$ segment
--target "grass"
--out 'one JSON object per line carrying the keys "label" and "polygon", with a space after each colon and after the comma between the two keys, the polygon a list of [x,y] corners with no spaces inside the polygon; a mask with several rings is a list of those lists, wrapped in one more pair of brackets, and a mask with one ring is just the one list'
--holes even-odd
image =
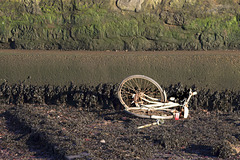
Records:
{"label": "grass", "polygon": [[229,33],[233,31],[239,31],[239,18],[236,18],[239,16],[229,16],[225,17],[211,17],[201,18],[197,18],[188,24],[187,24],[183,27],[188,30],[196,30],[200,32],[206,31],[209,30],[213,30],[217,32],[224,30],[227,30]]}

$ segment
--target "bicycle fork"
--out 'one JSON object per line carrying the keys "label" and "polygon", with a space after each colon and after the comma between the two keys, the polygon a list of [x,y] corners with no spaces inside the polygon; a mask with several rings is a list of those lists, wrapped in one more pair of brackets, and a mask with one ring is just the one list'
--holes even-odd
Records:
{"label": "bicycle fork", "polygon": [[192,88],[191,90],[190,88],[189,95],[188,99],[184,102],[183,106],[184,112],[184,118],[187,118],[189,114],[188,104],[192,96],[197,94],[196,90],[195,92],[192,92]]}

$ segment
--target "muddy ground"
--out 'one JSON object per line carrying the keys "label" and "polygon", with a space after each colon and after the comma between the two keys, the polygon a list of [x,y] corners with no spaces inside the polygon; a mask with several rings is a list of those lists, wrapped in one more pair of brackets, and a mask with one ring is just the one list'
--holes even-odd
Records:
{"label": "muddy ground", "polygon": [[200,87],[218,90],[233,89],[240,90],[240,60],[240,51],[179,51],[135,52],[121,52],[99,51],[90,52],[88,51],[66,51],[20,50],[0,50],[0,79],[5,79],[9,81],[9,83],[17,83],[30,77],[31,84],[37,84],[42,85],[46,84],[65,85],[71,81],[77,84],[86,84],[95,86],[101,83],[118,83],[126,77],[135,74],[142,74],[150,77],[157,81],[160,85],[167,86],[180,82],[190,86],[194,84]]}
{"label": "muddy ground", "polygon": [[90,112],[84,111],[74,108],[62,106],[31,106],[14,106],[7,111],[1,114],[1,121],[7,124],[5,130],[1,130],[1,138],[2,142],[1,151],[1,158],[4,159],[14,158],[19,159],[38,159],[74,159],[75,156],[79,159],[240,159],[240,154],[236,154],[235,148],[239,149],[240,134],[239,131],[240,125],[239,113],[227,114],[212,112],[208,112],[203,110],[191,111],[191,117],[185,120],[169,120],[159,126],[154,126],[142,129],[137,129],[138,126],[154,122],[153,120],[136,118],[120,111],[107,110],[100,112]]}
{"label": "muddy ground", "polygon": [[[122,106],[119,102],[116,96],[116,90],[118,85],[106,84],[99,85],[95,87],[69,85],[64,87],[47,85],[43,86],[16,84],[11,85],[6,83],[0,84],[0,95],[1,107],[0,119],[1,125],[0,136],[2,144],[1,147],[1,159],[7,159],[11,158],[20,159],[114,159],[240,159],[240,107],[240,96],[239,92],[227,90],[220,92],[213,92],[207,89],[199,89],[193,86],[191,88],[199,92],[194,98],[190,101],[190,116],[188,119],[174,120],[167,120],[162,124],[158,126],[152,126],[147,128],[139,129],[137,127],[155,122],[154,120],[138,118],[124,112]],[[179,99],[186,96],[188,89],[180,84],[175,84],[165,89],[170,97],[174,95]]]}
{"label": "muddy ground", "polygon": [[[240,92],[238,88],[239,64],[240,59],[237,51],[228,52],[222,51],[205,53],[207,52],[179,52],[139,53],[135,54],[126,52],[116,53],[115,59],[112,52],[107,52],[103,54],[90,52],[90,57],[86,53],[72,52],[68,56],[64,54],[70,52],[60,52],[58,56],[55,51],[23,51],[12,51],[1,51],[1,75],[8,76],[9,82],[0,83],[0,138],[1,142],[0,159],[95,159],[240,159]],[[163,124],[142,129],[136,129],[139,126],[155,122],[154,120],[138,118],[124,112],[116,96],[116,90],[119,85],[114,83],[114,79],[118,78],[118,84],[125,75],[131,74],[135,69],[130,66],[142,66],[137,74],[149,74],[161,84],[159,79],[165,79],[162,86],[167,92],[168,96],[174,95],[180,98],[186,94],[188,87],[199,92],[190,102],[190,118],[182,120],[166,120]],[[86,81],[88,76],[94,76],[88,84],[93,84],[93,86],[83,85],[77,85],[56,79],[55,85],[51,85],[53,79],[58,77],[57,69],[60,75],[65,72],[74,71],[67,76],[68,81],[73,74],[77,80],[83,78],[79,83]],[[10,77],[18,78],[22,81],[25,76],[31,76],[31,82],[13,82]],[[117,68],[126,72],[110,72],[109,66],[116,66],[122,64],[123,68]],[[81,71],[74,68],[75,64],[85,65],[84,69],[89,68],[85,75]],[[159,68],[169,69],[167,82],[166,80],[166,71],[161,78],[158,73]],[[47,70],[48,65],[50,79],[42,81],[47,76],[39,74]],[[190,79],[186,79],[179,73],[180,69],[184,75],[191,75]],[[145,63],[157,58],[153,63],[156,67]],[[179,75],[172,79],[170,72]],[[207,79],[197,79],[204,75]],[[50,64],[60,67],[51,68]],[[223,86],[229,90],[222,90]],[[73,69],[69,66],[71,61]],[[123,64],[128,60],[128,65]],[[199,69],[200,65],[205,68]],[[20,73],[25,74],[22,78]],[[50,73],[55,74],[52,78]],[[94,85],[98,79],[98,84]],[[202,63],[206,62],[206,66]],[[108,81],[114,84],[107,83]]]}

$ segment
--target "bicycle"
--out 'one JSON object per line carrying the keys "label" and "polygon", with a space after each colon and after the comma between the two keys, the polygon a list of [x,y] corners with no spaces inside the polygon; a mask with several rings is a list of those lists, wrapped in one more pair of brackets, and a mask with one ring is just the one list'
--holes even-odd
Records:
{"label": "bicycle", "polygon": [[175,102],[175,98],[171,96],[168,101],[166,93],[156,81],[149,77],[142,75],[133,75],[124,79],[120,84],[117,92],[119,100],[120,100],[121,104],[125,107],[125,111],[138,117],[145,118],[149,118],[156,119],[158,124],[166,119],[171,119],[175,118],[177,120],[183,115],[184,118],[187,118],[189,114],[188,104],[192,96],[197,94],[197,92],[194,92],[190,89],[188,98],[184,99],[181,104]]}

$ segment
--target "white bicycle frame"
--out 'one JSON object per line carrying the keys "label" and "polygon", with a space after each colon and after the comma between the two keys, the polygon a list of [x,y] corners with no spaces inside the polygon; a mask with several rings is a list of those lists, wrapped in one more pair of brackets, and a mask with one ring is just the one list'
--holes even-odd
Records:
{"label": "white bicycle frame", "polygon": [[[130,109],[131,110],[141,110],[154,111],[159,110],[171,112],[173,115],[165,119],[169,119],[170,119],[174,117],[174,114],[179,114],[179,113],[176,109],[177,106],[183,107],[184,111],[184,118],[187,118],[189,113],[188,104],[192,96],[197,94],[197,92],[192,92],[191,88],[189,92],[189,97],[185,100],[183,104],[181,104],[169,101],[167,102],[160,102],[160,100],[155,98],[153,98],[149,96],[144,94],[143,98],[142,96],[141,99],[141,100],[150,103],[146,105],[144,105],[136,103],[134,101],[131,103],[135,103],[136,107],[130,107],[124,110],[131,113]],[[144,118],[162,119],[164,119],[160,116],[154,115],[150,116],[137,114],[133,114],[135,115]],[[166,96],[167,98],[165,91],[164,92],[165,101],[167,99]],[[134,93],[133,98],[137,95],[135,94]]]}

